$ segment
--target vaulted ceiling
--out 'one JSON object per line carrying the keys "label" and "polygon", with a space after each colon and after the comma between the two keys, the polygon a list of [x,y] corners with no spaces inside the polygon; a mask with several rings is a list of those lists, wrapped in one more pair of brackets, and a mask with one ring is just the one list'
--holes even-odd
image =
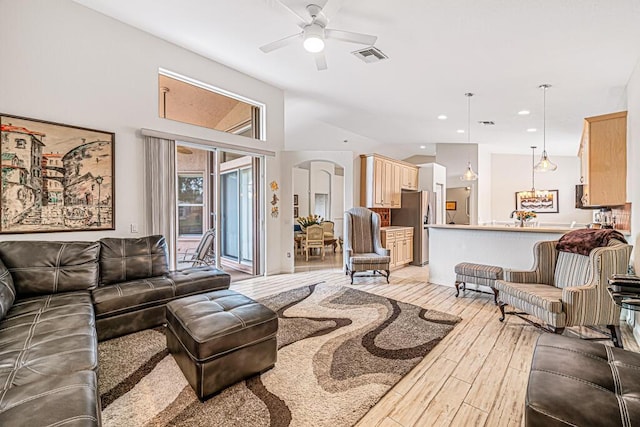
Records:
{"label": "vaulted ceiling", "polygon": [[[317,72],[312,55],[304,51],[301,44],[290,45],[265,55],[258,47],[300,31],[295,17],[274,0],[74,0],[79,3],[283,89],[286,95],[285,112],[288,149],[326,149],[375,151],[379,148],[396,149],[405,157],[422,153],[433,144],[467,142],[467,107],[464,92],[473,92],[471,140],[501,152],[529,153],[529,145],[542,145],[542,82],[554,85],[547,91],[547,147],[551,154],[576,155],[584,117],[622,110],[626,104],[625,86],[640,57],[640,0],[445,0],[328,0],[315,1],[329,9],[329,27],[377,35],[376,46],[390,57],[384,62],[365,64],[350,53],[363,46],[329,39],[325,50],[329,69]],[[312,0],[281,0],[300,14],[305,14],[305,6]],[[476,123],[482,119],[496,122],[489,128]],[[530,115],[518,115],[521,110],[530,110]],[[438,115],[447,115],[447,120],[438,120]]]}

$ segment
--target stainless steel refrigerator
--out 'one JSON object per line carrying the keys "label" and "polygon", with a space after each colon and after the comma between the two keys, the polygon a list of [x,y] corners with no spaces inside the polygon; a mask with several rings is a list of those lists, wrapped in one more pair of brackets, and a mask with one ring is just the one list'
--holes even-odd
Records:
{"label": "stainless steel refrigerator", "polygon": [[416,192],[403,192],[401,200],[401,208],[391,210],[391,225],[404,226],[409,226],[414,228],[414,257],[412,265],[422,266],[429,262],[429,253],[428,230],[425,225],[436,223],[435,214],[435,193],[427,191],[420,191]]}

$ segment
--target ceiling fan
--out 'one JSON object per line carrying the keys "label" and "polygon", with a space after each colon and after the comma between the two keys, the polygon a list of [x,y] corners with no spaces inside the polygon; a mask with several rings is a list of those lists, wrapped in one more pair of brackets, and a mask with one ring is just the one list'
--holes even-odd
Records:
{"label": "ceiling fan", "polygon": [[328,20],[323,11],[323,7],[313,4],[306,5],[306,9],[309,14],[309,17],[304,17],[280,1],[275,1],[299,19],[298,25],[302,30],[301,32],[267,44],[260,47],[261,52],[268,53],[291,44],[297,43],[299,39],[302,40],[303,46],[306,51],[314,54],[317,70],[327,70],[327,65],[326,57],[323,52],[326,39],[332,39],[371,46],[376,42],[378,36],[327,28]]}

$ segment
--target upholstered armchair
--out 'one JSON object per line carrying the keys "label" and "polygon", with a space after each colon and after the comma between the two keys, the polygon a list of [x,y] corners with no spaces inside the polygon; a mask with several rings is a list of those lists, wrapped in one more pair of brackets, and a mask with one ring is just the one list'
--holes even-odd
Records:
{"label": "upholstered armchair", "polygon": [[[500,321],[504,320],[505,314],[532,315],[543,321],[552,332],[561,334],[565,327],[607,325],[611,331],[614,343],[618,345],[620,310],[607,293],[607,280],[610,276],[627,272],[632,246],[612,239],[607,246],[594,248],[588,256],[569,252],[561,252],[556,249],[557,241],[547,241],[537,242],[534,247],[534,265],[531,271],[516,271],[505,269],[504,280],[497,280],[496,286],[501,314]],[[505,312],[505,305],[509,305],[522,312]]]}
{"label": "upholstered armchair", "polygon": [[381,222],[380,215],[366,208],[356,207],[345,212],[344,219],[344,246],[343,246],[346,274],[351,276],[351,283],[353,284],[354,273],[373,271],[374,275],[379,274],[383,275],[389,284],[390,269],[390,251],[382,247],[380,236],[380,226]]}

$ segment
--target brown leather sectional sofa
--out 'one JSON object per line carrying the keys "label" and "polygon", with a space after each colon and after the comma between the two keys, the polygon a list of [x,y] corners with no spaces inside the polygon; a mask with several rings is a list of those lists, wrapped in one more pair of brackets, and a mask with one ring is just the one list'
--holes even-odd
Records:
{"label": "brown leather sectional sofa", "polygon": [[135,239],[108,238],[95,242],[9,241],[0,242],[0,426],[32,426],[57,425],[90,426],[100,425],[100,407],[97,380],[98,365],[97,350],[98,341],[160,325],[164,322],[165,303],[174,299],[199,293],[229,288],[230,275],[211,267],[199,267],[178,271],[168,271],[166,242],[161,235]]}

